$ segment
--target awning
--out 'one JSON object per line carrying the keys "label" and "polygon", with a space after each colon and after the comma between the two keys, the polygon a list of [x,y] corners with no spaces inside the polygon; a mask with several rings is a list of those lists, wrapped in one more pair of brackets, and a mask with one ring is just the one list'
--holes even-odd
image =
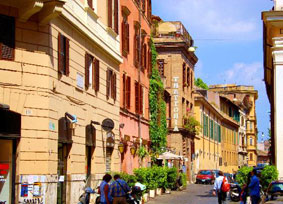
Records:
{"label": "awning", "polygon": [[161,160],[165,159],[166,160],[170,159],[168,160],[179,160],[181,159],[182,161],[183,157],[184,156],[177,155],[170,152],[165,152],[160,155],[159,156],[157,159]]}

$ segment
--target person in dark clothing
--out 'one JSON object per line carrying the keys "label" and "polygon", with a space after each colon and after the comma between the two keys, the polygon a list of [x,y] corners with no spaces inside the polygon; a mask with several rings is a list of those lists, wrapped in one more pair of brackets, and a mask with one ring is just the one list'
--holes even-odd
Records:
{"label": "person in dark clothing", "polygon": [[250,190],[250,193],[252,204],[258,204],[260,200],[260,186],[258,177],[256,175],[256,170],[254,169],[251,173],[251,180],[249,185],[248,186]]}

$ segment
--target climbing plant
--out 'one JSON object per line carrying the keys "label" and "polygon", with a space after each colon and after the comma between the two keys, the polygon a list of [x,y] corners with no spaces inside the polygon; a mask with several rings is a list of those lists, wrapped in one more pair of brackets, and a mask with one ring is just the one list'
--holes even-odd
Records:
{"label": "climbing plant", "polygon": [[167,128],[166,117],[166,104],[163,97],[164,95],[164,87],[160,77],[158,69],[156,68],[156,64],[157,52],[155,47],[154,44],[151,38],[151,42],[152,66],[152,71],[150,79],[149,99],[150,115],[150,130],[151,148],[153,152],[160,153],[165,149],[166,145]]}

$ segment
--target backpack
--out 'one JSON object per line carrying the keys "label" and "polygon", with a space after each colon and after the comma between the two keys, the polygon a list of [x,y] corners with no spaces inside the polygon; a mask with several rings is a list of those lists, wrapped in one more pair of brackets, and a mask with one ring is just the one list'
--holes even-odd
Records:
{"label": "backpack", "polygon": [[222,192],[229,192],[230,190],[230,185],[227,180],[226,177],[224,177],[222,182],[221,189]]}

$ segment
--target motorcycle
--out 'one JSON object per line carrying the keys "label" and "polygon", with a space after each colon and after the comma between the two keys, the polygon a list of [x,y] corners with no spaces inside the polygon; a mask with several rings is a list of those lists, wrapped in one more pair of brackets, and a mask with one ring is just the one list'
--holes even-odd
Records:
{"label": "motorcycle", "polygon": [[79,203],[77,204],[89,204],[90,202],[90,194],[97,194],[95,204],[99,204],[101,203],[100,200],[100,194],[98,194],[98,192],[89,187],[86,187],[84,192],[80,197],[79,199]]}
{"label": "motorcycle", "polygon": [[239,184],[235,183],[231,183],[230,186],[230,199],[235,202],[239,202],[240,200],[241,190],[241,186],[240,188]]}

